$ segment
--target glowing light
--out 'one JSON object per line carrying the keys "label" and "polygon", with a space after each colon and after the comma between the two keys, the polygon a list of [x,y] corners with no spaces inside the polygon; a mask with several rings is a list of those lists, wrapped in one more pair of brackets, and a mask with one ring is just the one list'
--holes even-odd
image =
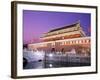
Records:
{"label": "glowing light", "polygon": [[53,67],[53,65],[51,64],[49,64],[49,67]]}
{"label": "glowing light", "polygon": [[54,56],[52,55],[54,54],[49,54],[50,57]]}

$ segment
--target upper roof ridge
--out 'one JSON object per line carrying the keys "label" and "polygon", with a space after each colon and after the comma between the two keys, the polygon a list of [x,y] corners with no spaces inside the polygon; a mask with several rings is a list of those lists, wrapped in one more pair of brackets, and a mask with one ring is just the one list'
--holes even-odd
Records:
{"label": "upper roof ridge", "polygon": [[63,27],[58,28],[48,31],[51,32],[63,29],[73,27],[77,25],[78,24],[80,24],[80,20],[77,21],[77,22],[67,25]]}

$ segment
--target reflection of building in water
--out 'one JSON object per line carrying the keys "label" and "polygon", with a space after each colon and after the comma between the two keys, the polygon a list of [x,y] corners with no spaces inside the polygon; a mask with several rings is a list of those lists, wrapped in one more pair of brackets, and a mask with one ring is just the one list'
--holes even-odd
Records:
{"label": "reflection of building in water", "polygon": [[43,35],[41,38],[42,41],[44,41],[40,43],[30,44],[28,45],[29,49],[36,50],[43,50],[48,52],[50,51],[54,51],[61,52],[59,51],[64,52],[68,52],[73,51],[75,54],[75,52],[78,53],[89,53],[90,55],[90,38],[89,36],[88,38],[82,29],[79,22],[63,27],[51,30]]}

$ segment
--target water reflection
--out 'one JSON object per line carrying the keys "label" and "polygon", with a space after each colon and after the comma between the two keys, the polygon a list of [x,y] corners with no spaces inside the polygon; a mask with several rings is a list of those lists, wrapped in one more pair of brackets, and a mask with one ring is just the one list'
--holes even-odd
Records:
{"label": "water reflection", "polygon": [[23,56],[24,56],[25,59],[27,59],[27,63],[25,66],[24,64],[24,60],[23,63],[24,67],[23,65],[23,69],[36,69],[49,68],[53,68],[66,67],[70,67],[85,66],[90,66],[91,64],[90,63],[91,61],[90,56],[86,56],[73,54],[68,55],[64,54],[61,54],[61,51],[59,54],[58,52],[54,53],[55,52],[50,53],[46,53],[42,51],[38,51],[34,52],[30,51],[25,51]]}
{"label": "water reflection", "polygon": [[49,61],[45,63],[46,62],[43,61],[39,62],[31,62],[27,63],[27,65],[23,68],[26,69],[35,69],[48,68],[53,68],[66,67],[72,67],[85,66],[90,66],[90,63],[84,63],[70,62],[56,62],[58,61],[55,62],[51,61],[53,62],[50,61],[49,63]]}

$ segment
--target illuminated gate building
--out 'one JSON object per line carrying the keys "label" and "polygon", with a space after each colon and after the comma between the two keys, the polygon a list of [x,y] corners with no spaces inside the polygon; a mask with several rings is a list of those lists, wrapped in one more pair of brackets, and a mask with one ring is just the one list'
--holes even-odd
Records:
{"label": "illuminated gate building", "polygon": [[86,54],[90,55],[90,38],[91,37],[87,36],[86,35],[82,29],[81,24],[80,26],[80,22],[79,22],[69,25],[59,28],[51,30],[48,32],[43,34],[43,35],[40,39],[43,41],[39,43],[29,44],[28,47],[29,49],[34,50],[42,50],[46,52],[50,52],[54,51],[56,52],[60,52],[64,53],[63,52],[67,54],[67,52],[75,51],[77,55],[78,54]]}

